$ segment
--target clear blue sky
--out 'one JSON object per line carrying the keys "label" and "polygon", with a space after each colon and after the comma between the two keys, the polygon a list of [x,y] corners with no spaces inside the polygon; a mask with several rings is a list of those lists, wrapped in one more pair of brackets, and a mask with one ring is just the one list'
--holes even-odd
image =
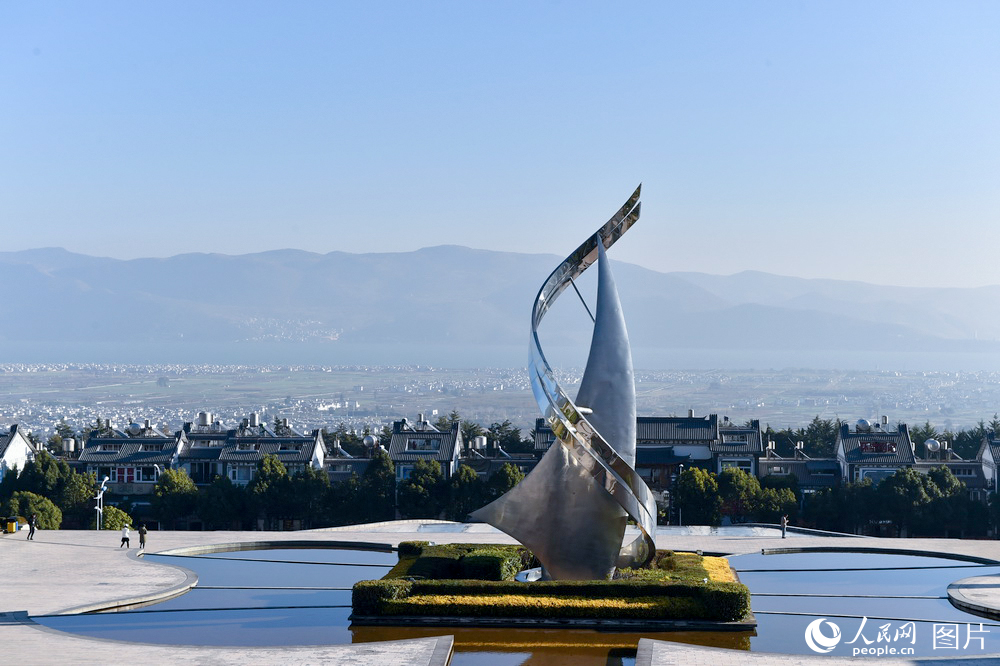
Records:
{"label": "clear blue sky", "polygon": [[644,184],[642,221],[611,254],[657,270],[728,274],[744,270],[917,286],[975,286],[1000,283],[1000,3],[996,2],[315,2],[14,2],[0,2],[0,251],[59,245],[75,252],[125,258],[200,251],[236,254],[282,248],[327,252],[407,251],[438,244],[564,255],[610,215],[640,181]]}

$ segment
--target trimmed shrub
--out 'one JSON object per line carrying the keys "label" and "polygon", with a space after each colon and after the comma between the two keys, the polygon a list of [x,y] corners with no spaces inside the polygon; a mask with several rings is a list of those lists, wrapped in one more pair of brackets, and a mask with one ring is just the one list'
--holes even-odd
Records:
{"label": "trimmed shrub", "polygon": [[460,573],[459,561],[466,554],[475,548],[454,544],[425,546],[421,554],[409,570],[409,575],[414,577],[438,579],[453,579],[459,577]]}
{"label": "trimmed shrub", "polygon": [[362,581],[354,586],[354,612],[359,615],[406,616],[641,619],[735,621],[744,618],[750,610],[750,591],[740,583],[711,580],[701,556],[688,553],[658,552],[651,569],[621,569],[621,577],[608,581],[542,581],[523,584],[510,579],[520,570],[527,567],[533,556],[521,546],[478,546],[467,544],[451,544],[438,546],[422,546],[420,557],[401,557],[399,564],[382,581]]}
{"label": "trimmed shrub", "polygon": [[400,558],[407,557],[417,557],[422,554],[423,549],[429,545],[429,541],[407,541],[405,542],[400,542],[397,548],[398,554]]}
{"label": "trimmed shrub", "polygon": [[461,578],[495,581],[513,580],[516,574],[523,569],[526,550],[517,546],[485,547],[471,551],[459,560]]}
{"label": "trimmed shrub", "polygon": [[385,602],[392,601],[403,598],[409,594],[411,589],[411,582],[402,580],[371,580],[357,582],[352,588],[352,604],[354,612],[361,615],[382,615]]}

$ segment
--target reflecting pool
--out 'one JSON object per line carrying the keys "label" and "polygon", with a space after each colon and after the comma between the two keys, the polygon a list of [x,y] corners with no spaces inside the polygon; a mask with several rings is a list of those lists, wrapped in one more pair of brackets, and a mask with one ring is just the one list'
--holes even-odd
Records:
{"label": "reflecting pool", "polygon": [[[456,666],[568,663],[601,666],[634,664],[636,645],[640,637],[732,649],[815,655],[806,638],[832,656],[851,656],[858,649],[894,648],[916,656],[973,656],[1000,652],[1000,625],[955,609],[947,600],[946,588],[952,581],[976,575],[1000,574],[1000,566],[921,555],[851,552],[814,552],[732,556],[729,561],[750,590],[758,627],[757,632],[603,632],[595,630],[351,627],[351,586],[359,580],[382,577],[397,560],[396,553],[361,549],[274,549],[190,555],[145,555],[149,561],[178,565],[197,572],[198,586],[182,595],[147,607],[119,612],[60,616],[38,616],[32,619],[51,628],[99,638],[163,644],[268,646],[343,644],[454,634]],[[943,647],[951,635],[958,647]]]}

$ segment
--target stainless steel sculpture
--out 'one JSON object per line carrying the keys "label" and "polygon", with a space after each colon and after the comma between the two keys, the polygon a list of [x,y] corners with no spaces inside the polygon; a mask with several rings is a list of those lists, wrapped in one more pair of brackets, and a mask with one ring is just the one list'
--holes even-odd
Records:
{"label": "stainless steel sculpture", "polygon": [[[651,492],[635,470],[635,390],[629,342],[619,299],[605,250],[615,243],[640,217],[639,186],[622,208],[554,270],[538,292],[532,311],[529,371],[535,399],[557,439],[533,471],[510,492],[471,515],[504,531],[532,550],[542,564],[544,578],[585,580],[607,578],[618,567],[643,565],[654,553],[655,505]],[[556,379],[542,351],[538,336],[538,326],[557,297],[597,260],[599,270],[597,308],[589,358],[576,401],[570,399]],[[622,547],[628,517],[635,521],[641,533],[637,539]]]}

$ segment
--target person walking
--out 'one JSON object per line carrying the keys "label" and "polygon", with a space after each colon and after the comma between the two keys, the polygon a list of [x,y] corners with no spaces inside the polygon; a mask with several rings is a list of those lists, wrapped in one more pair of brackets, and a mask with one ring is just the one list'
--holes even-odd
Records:
{"label": "person walking", "polygon": [[130,541],[129,536],[130,526],[126,523],[122,528],[122,538],[120,548],[125,547],[130,548]]}
{"label": "person walking", "polygon": [[787,514],[782,516],[780,524],[781,524],[781,538],[785,540],[788,524],[789,522]]}
{"label": "person walking", "polygon": [[139,548],[144,550],[146,543],[146,539],[147,529],[144,523],[141,523],[138,529],[139,539]]}
{"label": "person walking", "polygon": [[33,540],[36,528],[37,519],[36,514],[32,513],[29,518],[28,522],[29,528],[29,532],[27,536],[27,540]]}

